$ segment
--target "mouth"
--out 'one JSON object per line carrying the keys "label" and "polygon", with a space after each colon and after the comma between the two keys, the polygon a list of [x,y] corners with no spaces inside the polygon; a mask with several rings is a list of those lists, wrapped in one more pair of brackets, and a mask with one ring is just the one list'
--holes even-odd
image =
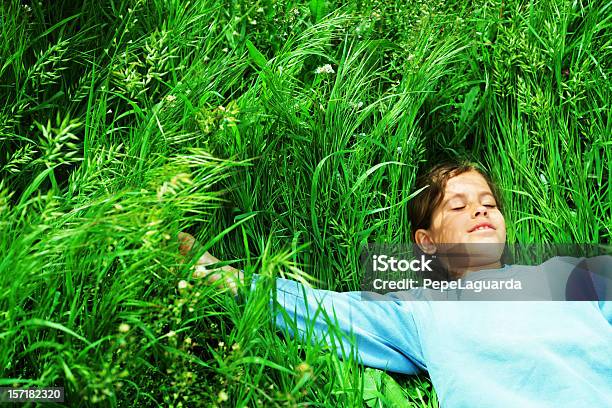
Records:
{"label": "mouth", "polygon": [[469,230],[468,233],[479,231],[495,230],[495,229],[492,224],[488,223],[481,223],[479,224],[478,224]]}

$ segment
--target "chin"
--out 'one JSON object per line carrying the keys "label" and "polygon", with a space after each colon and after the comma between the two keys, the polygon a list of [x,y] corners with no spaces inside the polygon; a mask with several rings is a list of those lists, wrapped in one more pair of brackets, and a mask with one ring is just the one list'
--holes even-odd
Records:
{"label": "chin", "polygon": [[504,244],[506,240],[496,235],[484,235],[478,236],[468,235],[468,239],[464,242],[467,243],[473,244],[482,243],[487,243]]}

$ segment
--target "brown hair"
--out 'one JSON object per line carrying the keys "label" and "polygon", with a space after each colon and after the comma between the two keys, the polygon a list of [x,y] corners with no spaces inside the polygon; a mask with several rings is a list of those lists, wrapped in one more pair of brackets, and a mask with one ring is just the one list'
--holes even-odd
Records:
{"label": "brown hair", "polygon": [[415,186],[415,191],[425,188],[408,202],[408,211],[410,220],[411,236],[412,242],[415,242],[415,232],[419,229],[429,229],[432,219],[432,215],[443,199],[447,181],[451,178],[470,171],[475,171],[479,173],[483,176],[492,192],[497,204],[499,210],[502,211],[502,204],[498,190],[496,186],[490,178],[478,164],[467,161],[459,162],[447,162],[436,165],[425,172],[417,175]]}

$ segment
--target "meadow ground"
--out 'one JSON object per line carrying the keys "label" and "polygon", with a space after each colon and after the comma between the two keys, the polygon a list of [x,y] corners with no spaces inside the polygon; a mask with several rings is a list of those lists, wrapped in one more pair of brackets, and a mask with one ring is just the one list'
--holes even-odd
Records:
{"label": "meadow ground", "polygon": [[[64,386],[67,400],[74,406],[352,406],[438,407],[437,397],[427,377],[392,375],[358,366],[347,349],[343,360],[320,344],[300,343],[275,329],[271,321],[267,293],[275,276],[316,279],[316,286],[343,292],[360,287],[359,246],[367,242],[408,243],[407,210],[416,169],[449,157],[463,156],[481,162],[501,186],[510,242],[584,242],[609,244],[612,229],[610,181],[612,150],[610,111],[612,48],[612,3],[596,1],[322,1],[178,1],[166,0],[6,1],[0,4],[0,386]],[[189,231],[218,257],[264,277],[261,289],[237,300],[191,277],[190,264],[180,264],[177,232]]]}

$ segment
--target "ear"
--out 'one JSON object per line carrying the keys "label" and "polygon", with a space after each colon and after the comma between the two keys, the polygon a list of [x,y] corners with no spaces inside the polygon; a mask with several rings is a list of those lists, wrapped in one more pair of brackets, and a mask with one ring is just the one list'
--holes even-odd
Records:
{"label": "ear", "polygon": [[415,233],[415,242],[424,253],[430,255],[434,254],[437,250],[437,248],[431,237],[429,231],[422,229],[418,229]]}

